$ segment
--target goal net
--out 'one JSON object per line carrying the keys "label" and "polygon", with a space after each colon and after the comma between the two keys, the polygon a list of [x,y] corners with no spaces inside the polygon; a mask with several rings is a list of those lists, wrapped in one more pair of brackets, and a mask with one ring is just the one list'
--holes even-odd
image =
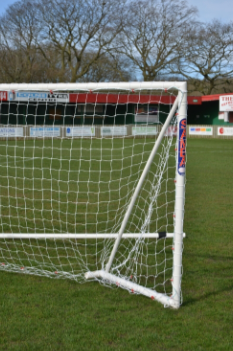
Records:
{"label": "goal net", "polygon": [[182,302],[181,291],[185,172],[186,116],[186,82],[150,82],[146,83],[34,84],[0,84],[0,270],[32,274],[54,278],[68,278],[77,281],[96,280],[105,285],[119,286],[133,293],[143,294],[168,306],[178,308]]}

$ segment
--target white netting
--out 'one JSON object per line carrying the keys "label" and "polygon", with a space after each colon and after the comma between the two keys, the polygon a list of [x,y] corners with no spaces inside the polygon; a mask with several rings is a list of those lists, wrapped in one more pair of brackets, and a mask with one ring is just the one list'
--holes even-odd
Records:
{"label": "white netting", "polygon": [[[113,238],[99,239],[98,234],[118,233],[131,198],[160,131],[168,115],[177,94],[177,90],[135,91],[100,91],[96,92],[84,91],[79,92],[15,91],[9,89],[7,98],[2,100],[0,106],[1,125],[0,132],[0,223],[1,233],[15,233],[14,239],[0,239],[0,269],[52,277],[68,278],[83,282],[85,272],[104,269],[108,261],[114,242]],[[175,203],[176,143],[177,123],[174,115],[167,130],[137,199],[124,233],[139,234],[138,238],[122,239],[111,269],[112,273],[169,295],[172,293],[171,279],[173,266],[172,239],[165,238],[155,239],[145,239],[143,233],[174,233],[173,215]],[[63,234],[63,238],[22,239],[20,233],[36,234]],[[65,233],[77,234],[76,240],[64,238]],[[94,240],[87,237],[91,234],[95,234]],[[85,234],[86,238],[79,239],[80,234]]]}

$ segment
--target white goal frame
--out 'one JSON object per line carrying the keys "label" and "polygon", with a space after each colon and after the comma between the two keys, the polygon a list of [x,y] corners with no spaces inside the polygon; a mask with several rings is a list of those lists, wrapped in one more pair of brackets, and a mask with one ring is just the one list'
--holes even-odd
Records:
{"label": "white goal frame", "polygon": [[175,193],[174,226],[174,233],[167,233],[165,237],[173,239],[173,262],[172,285],[172,296],[168,296],[119,277],[110,273],[112,264],[120,242],[125,238],[136,238],[140,236],[147,238],[159,238],[161,233],[131,234],[125,233],[125,228],[142,185],[156,153],[165,134],[171,120],[176,113],[177,115],[178,135],[180,136],[179,130],[181,121],[185,121],[186,127],[187,109],[187,82],[130,82],[128,83],[84,83],[32,84],[0,84],[0,91],[8,90],[15,91],[21,91],[25,90],[30,91],[51,91],[55,92],[70,91],[87,91],[110,90],[114,92],[114,90],[134,91],[141,90],[151,90],[160,89],[166,92],[170,89],[178,89],[178,94],[152,150],[143,172],[140,178],[129,205],[118,233],[104,234],[97,233],[92,235],[81,234],[34,234],[36,233],[14,234],[4,233],[0,234],[0,239],[40,239],[53,238],[66,239],[73,238],[77,239],[108,238],[114,239],[115,241],[109,260],[104,270],[89,272],[85,274],[86,279],[100,278],[121,287],[144,295],[160,302],[165,306],[171,307],[176,309],[180,307],[181,293],[182,261],[183,239],[185,235],[183,232],[183,227],[185,188],[185,174],[181,174],[178,169],[180,146],[181,141],[177,136],[177,158],[176,162]]}

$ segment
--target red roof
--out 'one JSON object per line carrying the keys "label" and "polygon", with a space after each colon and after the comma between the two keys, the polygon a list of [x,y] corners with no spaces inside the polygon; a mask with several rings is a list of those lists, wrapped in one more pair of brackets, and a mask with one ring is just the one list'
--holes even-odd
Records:
{"label": "red roof", "polygon": [[[118,104],[124,103],[139,104],[137,103],[144,104],[142,103],[156,104],[160,103],[165,104],[171,104],[175,101],[175,96],[171,95],[162,96],[158,95],[151,95],[129,94],[131,95],[124,94],[120,94],[108,93],[110,94],[102,93],[70,93],[70,102],[77,103],[75,102],[82,103],[103,103],[101,104],[109,103]],[[204,102],[214,101],[218,101],[220,96],[233,95],[233,93],[227,93],[223,94],[218,94],[202,96],[188,96],[188,105],[200,105]],[[0,91],[0,101],[8,101],[7,91]]]}
{"label": "red roof", "polygon": [[[166,104],[171,104],[175,101],[175,96],[164,96],[146,95],[130,94],[132,95],[120,94],[122,95],[116,94],[103,94],[83,93],[77,94],[79,93],[70,94],[70,102],[89,103],[114,103],[112,104],[119,103],[117,104],[126,103],[130,103],[134,104],[141,103],[139,104],[146,103],[155,104],[159,103]],[[202,100],[200,96],[196,97],[192,96],[188,96],[188,104],[193,105],[201,105]]]}
{"label": "red roof", "polygon": [[201,99],[202,97],[202,102],[215,101],[219,101],[219,97],[222,96],[229,95],[233,95],[233,93],[221,93],[223,94],[218,94],[210,95],[202,96]]}

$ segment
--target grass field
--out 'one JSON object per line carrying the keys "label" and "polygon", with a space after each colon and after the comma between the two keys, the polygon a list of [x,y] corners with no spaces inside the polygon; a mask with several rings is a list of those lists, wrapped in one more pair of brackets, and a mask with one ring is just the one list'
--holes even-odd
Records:
{"label": "grass field", "polygon": [[182,286],[184,302],[181,308],[177,311],[166,309],[161,305],[142,296],[134,296],[123,290],[106,288],[94,282],[80,285],[71,280],[58,280],[12,273],[0,272],[0,350],[142,350],[233,350],[233,311],[232,307],[233,289],[233,239],[233,190],[233,140],[189,139],[187,145],[187,180],[184,230],[187,234],[184,244],[183,264],[184,270]]}
{"label": "grass field", "polygon": [[[0,159],[0,225],[3,233],[86,233],[118,233],[130,199],[156,139],[143,137],[136,139],[131,138],[93,139],[51,139],[15,140],[2,141]],[[28,272],[51,277],[68,277],[77,281],[84,280],[84,272],[102,269],[106,265],[115,240],[44,240],[40,241],[33,239],[20,241],[10,239],[1,242],[0,269],[15,272]],[[158,232],[164,231],[173,233],[173,218],[175,194],[174,178],[175,174],[175,139],[164,138],[135,204],[131,216],[125,229],[125,233]],[[172,240],[126,240],[121,241],[114,262],[112,274],[123,275],[137,283],[171,295],[172,253]],[[168,162],[160,162],[164,155],[170,155]],[[148,214],[150,203],[153,210]]]}

